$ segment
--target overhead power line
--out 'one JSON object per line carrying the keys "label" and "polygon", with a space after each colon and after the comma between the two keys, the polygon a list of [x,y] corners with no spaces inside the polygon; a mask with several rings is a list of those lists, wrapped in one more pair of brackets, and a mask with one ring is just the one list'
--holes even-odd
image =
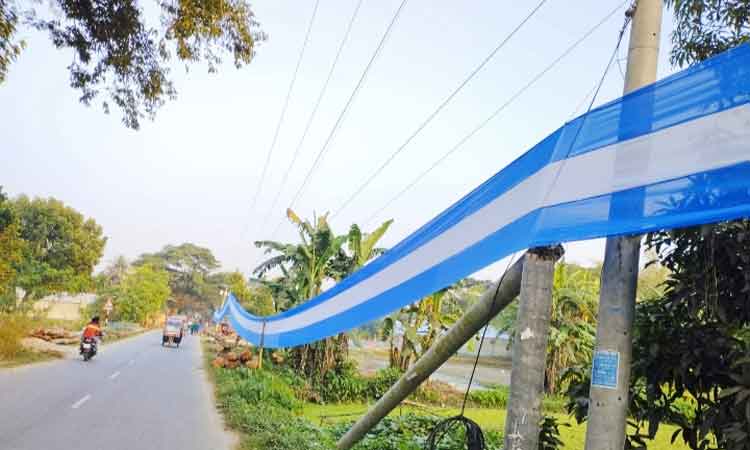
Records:
{"label": "overhead power line", "polygon": [[[625,20],[619,32],[615,47],[599,80],[587,109],[582,118],[580,125],[576,127],[576,131],[571,142],[568,146],[568,150],[558,166],[552,182],[550,183],[543,199],[542,204],[546,203],[556,184],[568,160],[567,158],[573,149],[588,118],[588,113],[590,113],[612,65],[618,54],[625,32],[630,24],[635,7],[635,0],[629,10],[625,13]],[[538,227],[540,221],[536,221],[534,228]]]}
{"label": "overhead power line", "polygon": [[301,149],[316,115],[320,105],[329,85],[343,49],[348,39],[354,23],[363,2],[363,0],[358,0],[355,8],[349,21],[344,35],[341,41],[330,69],[305,126],[304,130],[297,145],[292,158],[282,178],[282,180],[270,207],[261,224],[260,230],[265,229],[266,225],[278,202],[290,174],[298,159]]}
{"label": "overhead power line", "polygon": [[487,117],[476,125],[470,132],[463,137],[452,147],[439,158],[430,166],[416,177],[400,191],[386,202],[383,206],[379,208],[365,220],[365,224],[370,222],[392,204],[399,199],[423,179],[427,175],[461,147],[522,95],[579,46],[621,9],[630,0],[626,0],[619,5],[572,44],[547,66],[535,76],[512,96],[495,110]]}
{"label": "overhead power line", "polygon": [[487,64],[536,13],[545,4],[547,0],[542,0],[536,6],[506,37],[501,40],[498,44],[481,62],[439,105],[433,112],[428,115],[412,133],[355,191],[340,207],[330,215],[334,217],[343,210],[391,163],[409,144],[442,110]]}
{"label": "overhead power line", "polygon": [[306,48],[308,44],[315,17],[317,12],[320,0],[316,0],[313,9],[295,67],[285,98],[276,128],[271,143],[267,152],[266,157],[260,178],[251,203],[250,212],[247,224],[242,234],[246,233],[248,228],[267,174],[272,155],[276,145],[281,127],[283,123],[293,88],[295,84],[301,63],[303,59]]}
{"label": "overhead power line", "polygon": [[[333,136],[341,124],[344,116],[353,102],[357,94],[361,88],[371,68],[384,45],[408,0],[402,0],[380,40],[376,48],[343,108],[339,114],[322,147],[318,152],[314,161],[303,180],[303,181],[290,203],[290,208],[293,207],[301,195],[326,152]],[[272,234],[272,239],[276,234],[282,224],[283,216],[278,222]]]}

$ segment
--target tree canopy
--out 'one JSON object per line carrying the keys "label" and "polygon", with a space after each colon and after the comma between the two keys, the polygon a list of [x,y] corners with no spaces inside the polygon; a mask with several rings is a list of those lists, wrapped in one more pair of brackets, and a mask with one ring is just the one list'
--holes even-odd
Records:
{"label": "tree canopy", "polygon": [[124,277],[113,293],[115,301],[115,310],[119,319],[138,323],[146,325],[164,312],[167,300],[170,294],[169,277],[166,270],[147,264],[138,267],[131,273]]}
{"label": "tree canopy", "polygon": [[225,282],[229,289],[235,296],[243,307],[252,314],[259,316],[265,316],[273,314],[275,311],[273,298],[271,289],[259,283],[255,285],[250,284],[242,273],[236,271],[225,275]]}
{"label": "tree canopy", "polygon": [[137,266],[150,264],[168,271],[170,275],[170,284],[174,292],[199,296],[202,285],[209,273],[220,266],[210,249],[190,243],[184,243],[180,245],[168,245],[158,252],[142,254],[133,264]]}
{"label": "tree canopy", "polygon": [[80,292],[92,287],[91,273],[101,258],[106,241],[101,227],[92,219],[86,219],[82,214],[58,200],[51,198],[46,199],[38,198],[31,199],[25,196],[20,196],[12,202],[13,213],[17,216],[18,235],[23,242],[21,260],[14,264],[17,276],[16,285],[24,290],[27,298],[37,298],[48,293],[61,291]]}
{"label": "tree canopy", "polygon": [[675,22],[672,38],[671,60],[674,65],[682,67],[696,63],[748,41],[750,37],[750,0],[666,0],[666,4],[672,8]]}
{"label": "tree canopy", "polygon": [[[673,440],[681,439],[690,448],[696,450],[750,450],[750,221],[745,219],[651,233],[646,240],[647,247],[666,272],[666,282],[647,290],[636,308],[630,393],[630,433],[626,448],[646,448],[648,439],[653,438],[663,422],[677,425]],[[675,17],[671,55],[672,63],[677,66],[691,65],[750,40],[750,0],[666,0]],[[589,371],[570,372],[573,379],[569,391],[569,408],[579,420],[585,420],[588,410]],[[717,192],[708,193],[675,200],[682,202],[705,202]]]}
{"label": "tree canopy", "polygon": [[169,283],[175,302],[172,306],[179,311],[196,310],[210,311],[219,297],[219,285],[224,283],[223,277],[212,277],[212,271],[221,266],[210,249],[190,243],[184,243],[179,245],[166,245],[159,252],[142,254],[132,265],[137,266],[149,265],[166,271],[169,275]]}
{"label": "tree canopy", "polygon": [[0,186],[0,310],[7,309],[15,305],[16,300],[15,295],[15,280],[17,275],[16,268],[20,263],[22,259],[23,242],[20,237],[19,226],[17,216],[13,210],[12,205]]}
{"label": "tree canopy", "polygon": [[[247,0],[155,0],[161,17],[148,17],[144,12],[145,3],[134,0],[52,0],[48,2],[22,2],[15,0],[0,0],[0,84],[4,79],[9,67],[22,51],[24,43],[16,38],[20,27],[26,27],[46,32],[55,48],[71,50],[73,57],[69,67],[71,87],[81,92],[80,101],[87,105],[100,98],[104,112],[109,112],[110,102],[122,111],[122,122],[129,128],[138,129],[143,118],[153,118],[159,107],[177,95],[170,77],[170,60],[175,59],[186,64],[206,62],[209,72],[216,72],[224,54],[230,54],[237,69],[251,62],[256,44],[265,39]],[[148,22],[156,22],[159,26],[151,26]]]}

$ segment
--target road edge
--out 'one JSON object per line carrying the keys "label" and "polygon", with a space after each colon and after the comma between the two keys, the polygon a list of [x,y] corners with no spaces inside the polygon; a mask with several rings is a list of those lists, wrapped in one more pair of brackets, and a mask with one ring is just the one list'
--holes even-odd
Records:
{"label": "road edge", "polygon": [[223,412],[219,409],[216,396],[217,390],[217,384],[210,366],[211,363],[209,355],[206,351],[206,347],[207,343],[204,336],[199,336],[200,342],[199,349],[201,364],[201,377],[204,381],[203,385],[210,402],[212,406],[220,426],[228,436],[230,441],[230,448],[233,450],[239,450],[241,442],[240,433],[227,425]]}

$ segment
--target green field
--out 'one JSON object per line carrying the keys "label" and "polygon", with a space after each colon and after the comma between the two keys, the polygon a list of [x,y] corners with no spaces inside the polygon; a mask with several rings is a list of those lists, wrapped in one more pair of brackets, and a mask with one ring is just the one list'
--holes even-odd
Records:
{"label": "green field", "polygon": [[[335,404],[321,405],[306,403],[302,414],[316,424],[322,424],[355,420],[359,417],[368,409],[368,405],[359,403],[353,404]],[[571,427],[561,427],[561,438],[565,445],[565,450],[579,450],[584,448],[586,424],[577,425],[572,417],[555,413],[560,423],[569,423]],[[477,408],[467,408],[465,415],[477,422],[484,430],[503,430],[506,414],[505,410]],[[675,444],[670,443],[671,436],[676,429],[674,426],[662,425],[654,441],[648,443],[648,450],[689,449],[679,438]],[[445,408],[431,407],[426,409],[407,406],[396,409],[392,414],[396,415],[410,411],[424,413],[428,411],[433,414],[446,417],[457,415],[459,411],[457,408]]]}

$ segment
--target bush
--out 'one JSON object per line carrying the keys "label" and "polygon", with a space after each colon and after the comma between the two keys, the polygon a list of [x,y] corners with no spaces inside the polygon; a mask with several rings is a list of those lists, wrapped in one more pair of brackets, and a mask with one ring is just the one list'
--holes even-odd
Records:
{"label": "bush", "polygon": [[33,326],[33,322],[29,317],[24,314],[18,313],[0,313],[0,359],[9,360],[16,358],[25,351],[20,341],[28,335]]}
{"label": "bush", "polygon": [[227,421],[230,426],[242,432],[241,448],[249,450],[280,450],[319,449],[333,449],[334,445],[328,435],[305,419],[293,415],[289,412],[280,408],[247,403],[248,402],[235,400],[231,401],[231,406],[226,412]]}
{"label": "bush", "polygon": [[238,368],[239,369],[213,369],[217,388],[217,400],[229,427],[242,432],[241,449],[248,450],[297,450],[301,449],[322,450],[334,449],[334,444],[329,435],[303,418],[294,415],[295,412],[301,412],[302,404],[295,396],[294,389],[286,380],[299,381],[292,373],[276,374],[267,370]]}
{"label": "bush", "polygon": [[356,367],[356,364],[351,361],[347,361],[334,370],[324,374],[320,385],[312,387],[320,394],[320,398],[325,402],[348,402],[362,400],[367,396],[368,383],[359,373]]}
{"label": "bush", "polygon": [[358,371],[355,362],[348,361],[335,371],[325,373],[321,384],[310,386],[319,395],[313,396],[308,395],[304,398],[325,402],[337,402],[335,403],[375,400],[383,396],[392,385],[399,379],[402,374],[401,370],[389,368],[379,370],[374,377],[363,377]]}
{"label": "bush", "polygon": [[544,397],[542,402],[543,410],[548,413],[559,413],[563,414],[566,413],[566,406],[567,400],[564,396],[558,395],[550,395]]}
{"label": "bush", "polygon": [[543,416],[540,423],[539,446],[539,450],[556,450],[560,448],[564,445],[560,438],[559,426],[569,427],[570,425],[566,423],[562,424],[558,423],[556,418],[549,416]]}
{"label": "bush", "polygon": [[[401,416],[390,416],[383,419],[355,446],[353,450],[422,450],[430,434],[437,424],[445,418],[408,413]],[[454,427],[440,443],[438,450],[449,450],[465,448],[464,430],[460,427]],[[503,441],[502,434],[496,431],[484,431],[487,450],[499,450],[502,446]],[[335,439],[339,439],[352,426],[352,422],[336,424],[329,429]]]}
{"label": "bush", "polygon": [[367,385],[365,390],[367,397],[374,399],[378,399],[384,395],[392,385],[396,383],[403,373],[403,372],[396,368],[386,368],[378,371],[374,377],[366,380]]}
{"label": "bush", "polygon": [[[510,390],[508,386],[497,385],[485,390],[472,390],[469,395],[469,401],[472,405],[483,408],[506,409],[509,400]],[[542,403],[543,411],[550,413],[565,413],[566,398],[559,396],[544,396]]]}
{"label": "bush", "polygon": [[227,400],[238,401],[257,407],[261,405],[280,408],[290,411],[302,412],[302,402],[296,398],[294,390],[280,378],[265,370],[254,370],[243,368],[225,370],[220,368],[217,373],[218,396]]}
{"label": "bush", "polygon": [[506,408],[509,397],[509,387],[505,386],[495,386],[491,388],[483,390],[472,390],[469,394],[469,401],[476,406],[486,408],[494,408],[501,409]]}

